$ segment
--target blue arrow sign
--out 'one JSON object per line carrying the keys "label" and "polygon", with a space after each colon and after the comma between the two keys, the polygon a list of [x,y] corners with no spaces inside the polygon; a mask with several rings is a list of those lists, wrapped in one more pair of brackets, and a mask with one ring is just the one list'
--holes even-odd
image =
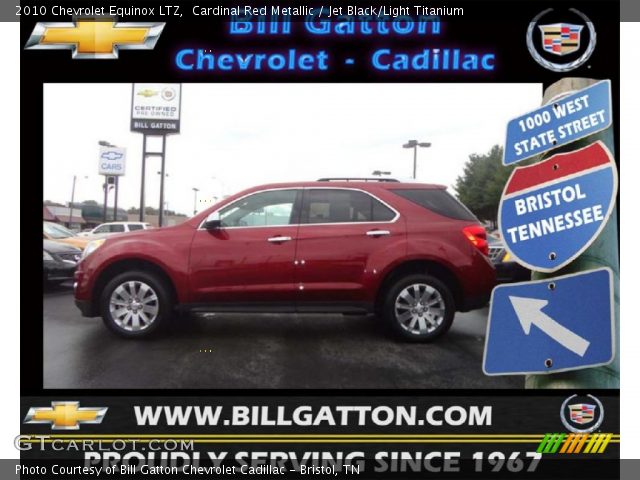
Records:
{"label": "blue arrow sign", "polygon": [[613,360],[615,335],[613,291],[613,273],[608,267],[595,270],[567,275],[543,280],[498,286],[493,290],[485,343],[483,370],[488,375],[547,373],[580,369],[609,364]]}
{"label": "blue arrow sign", "polygon": [[599,141],[574,152],[555,155],[542,162],[529,166],[516,168],[507,182],[502,196],[498,214],[499,226],[507,249],[518,262],[532,270],[547,272],[556,271],[571,262],[595,240],[604,227],[614,207],[617,188],[617,172],[612,155],[603,143]]}
{"label": "blue arrow sign", "polygon": [[611,125],[612,118],[611,111],[611,87],[610,80],[605,80],[567,96],[558,99],[551,103],[529,113],[511,120],[507,127],[507,135],[504,152],[503,164],[507,165],[515,163],[552,149],[572,142],[607,128]]}

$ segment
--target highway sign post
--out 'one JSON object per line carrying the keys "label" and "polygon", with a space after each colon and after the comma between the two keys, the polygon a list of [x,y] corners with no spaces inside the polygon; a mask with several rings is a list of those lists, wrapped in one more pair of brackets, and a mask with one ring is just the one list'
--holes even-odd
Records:
{"label": "highway sign post", "polygon": [[613,359],[615,350],[613,274],[608,267],[594,270],[542,280],[496,287],[492,294],[483,365],[484,372],[488,375],[498,375],[540,373],[554,373],[609,364]]}
{"label": "highway sign post", "polygon": [[605,145],[598,141],[584,148],[568,153],[557,154],[535,165],[516,168],[507,182],[502,197],[498,215],[499,226],[507,249],[518,262],[532,270],[552,273],[568,264],[589,247],[603,229],[614,207],[618,182],[614,159]]}
{"label": "highway sign post", "polygon": [[601,131],[609,127],[612,121],[611,94],[611,82],[606,79],[574,93],[558,97],[542,107],[510,121],[507,127],[507,134],[504,152],[503,164],[508,165],[518,162]]}
{"label": "highway sign post", "polygon": [[[532,282],[500,286],[493,291],[486,338],[483,368],[487,375],[525,374],[525,388],[619,388],[619,358],[616,347],[619,343],[619,279],[618,232],[616,203],[618,182],[614,148],[610,82],[581,78],[563,78],[545,89],[542,108],[509,122],[503,164],[508,165],[540,154],[541,161],[529,166],[515,168],[505,187],[498,214],[498,221],[506,248],[516,261],[532,270]],[[563,145],[562,154],[554,150]]]}

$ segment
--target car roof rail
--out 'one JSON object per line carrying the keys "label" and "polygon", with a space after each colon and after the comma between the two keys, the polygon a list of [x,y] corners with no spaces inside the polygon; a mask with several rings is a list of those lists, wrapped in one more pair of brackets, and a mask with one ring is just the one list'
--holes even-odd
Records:
{"label": "car roof rail", "polygon": [[386,177],[327,177],[323,178],[316,179],[319,182],[344,181],[347,182],[353,181],[362,182],[399,182],[399,180],[394,178]]}

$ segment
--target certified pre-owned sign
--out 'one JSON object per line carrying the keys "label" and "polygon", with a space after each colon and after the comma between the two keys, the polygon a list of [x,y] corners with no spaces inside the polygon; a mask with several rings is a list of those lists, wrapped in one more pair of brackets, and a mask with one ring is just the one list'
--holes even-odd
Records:
{"label": "certified pre-owned sign", "polygon": [[120,176],[125,174],[126,149],[118,147],[103,147],[100,147],[99,156],[99,175],[114,176]]}
{"label": "certified pre-owned sign", "polygon": [[181,84],[153,84],[134,84],[132,92],[131,131],[160,135],[180,133]]}

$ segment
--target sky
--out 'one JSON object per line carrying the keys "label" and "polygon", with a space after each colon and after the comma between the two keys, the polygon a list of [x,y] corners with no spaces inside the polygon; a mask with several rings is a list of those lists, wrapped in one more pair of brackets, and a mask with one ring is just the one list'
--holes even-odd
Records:
{"label": "sky", "polygon": [[[418,149],[417,181],[444,184],[451,190],[470,154],[488,152],[494,144],[503,144],[508,120],[539,107],[543,88],[538,84],[236,84],[182,84],[181,134],[167,136],[165,200],[169,209],[191,215],[194,207],[194,188],[199,188],[197,210],[205,209],[215,200],[255,185],[285,181],[314,180],[321,177],[370,176],[374,170],[390,171],[394,177],[407,179],[412,176],[413,150],[401,148],[410,139],[432,143],[431,148]],[[127,149],[126,175],[120,179],[119,207],[139,206],[143,135],[130,131],[131,84],[45,84],[44,89],[44,199],[66,204],[71,200],[73,177],[77,178],[74,201],[95,200],[102,204],[102,177],[98,175],[98,141],[103,140]],[[156,156],[147,158],[146,205],[159,208],[160,161]]]}

